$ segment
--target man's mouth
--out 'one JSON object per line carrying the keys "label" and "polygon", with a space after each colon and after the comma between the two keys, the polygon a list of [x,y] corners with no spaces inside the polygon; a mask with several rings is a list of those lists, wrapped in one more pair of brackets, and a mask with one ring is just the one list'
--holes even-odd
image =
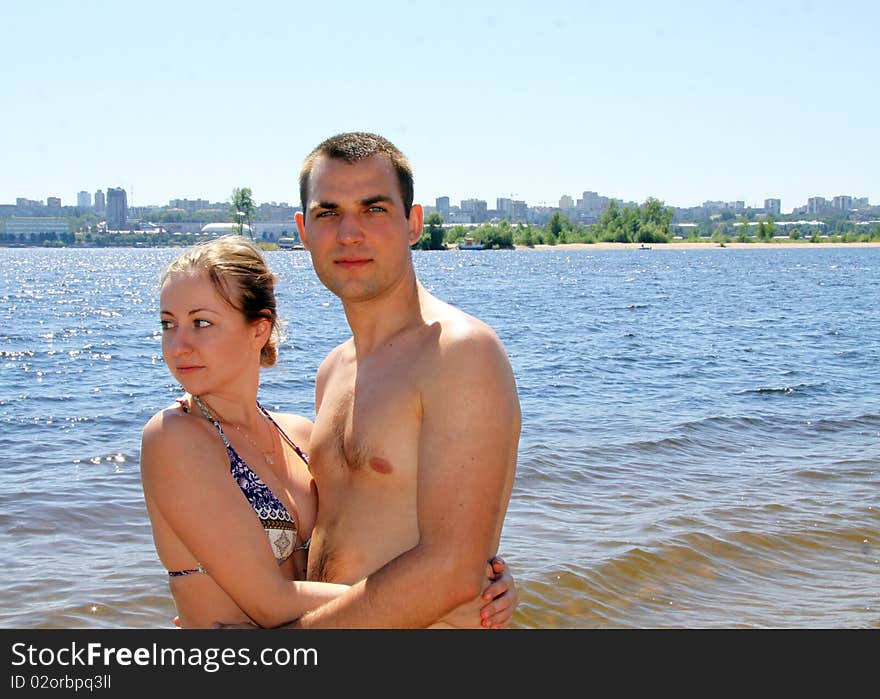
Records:
{"label": "man's mouth", "polygon": [[335,264],[345,269],[359,269],[372,261],[368,258],[342,258],[336,260]]}

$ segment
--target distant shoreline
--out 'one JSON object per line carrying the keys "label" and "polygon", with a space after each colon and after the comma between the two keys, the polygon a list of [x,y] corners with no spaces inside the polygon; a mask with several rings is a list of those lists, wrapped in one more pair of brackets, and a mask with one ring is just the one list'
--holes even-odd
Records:
{"label": "distant shoreline", "polygon": [[[880,247],[880,241],[862,242],[827,242],[813,243],[806,241],[791,241],[789,242],[728,242],[723,244],[714,242],[689,242],[655,243],[644,244],[646,248],[662,250],[729,249],[803,249]],[[554,245],[538,244],[533,246],[515,245],[513,249],[526,251],[545,250],[639,250],[643,244],[637,243],[596,242],[598,243],[562,243]],[[77,249],[119,249],[123,248],[140,249],[181,248],[188,247],[192,244],[150,246],[144,245],[75,245],[55,246],[11,244],[7,242],[1,242],[0,248],[17,249],[56,249],[60,250]],[[454,244],[447,249],[458,250]],[[295,252],[303,249],[294,249]]]}
{"label": "distant shoreline", "polygon": [[[645,244],[647,248],[668,250],[713,249],[751,249],[814,248],[880,247],[880,241],[866,242],[825,242],[815,243],[799,241],[789,242],[755,242],[751,243],[735,242],[728,242],[723,244],[712,242],[690,242],[656,243]],[[518,245],[514,247],[518,250],[576,250],[583,249],[606,250],[638,250],[642,244],[638,243],[624,243],[600,242],[598,243],[568,243],[553,245],[542,244],[531,247]]]}

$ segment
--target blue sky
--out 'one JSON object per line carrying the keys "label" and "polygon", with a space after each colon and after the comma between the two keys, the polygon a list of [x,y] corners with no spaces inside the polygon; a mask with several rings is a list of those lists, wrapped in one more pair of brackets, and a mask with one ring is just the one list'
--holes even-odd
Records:
{"label": "blue sky", "polygon": [[123,186],[133,205],[166,204],[170,198],[228,199],[234,187],[251,186],[256,200],[297,203],[296,181],[300,160],[322,139],[341,130],[371,130],[391,138],[411,159],[416,175],[416,199],[428,204],[444,194],[452,200],[505,197],[555,205],[563,193],[578,198],[585,189],[636,202],[653,195],[674,206],[692,206],[710,198],[762,206],[764,198],[781,197],[783,213],[815,196],[862,195],[880,205],[880,93],[879,2],[834,2],[562,2],[274,2],[3,2],[3,39],[0,43],[3,101],[0,119],[0,204],[60,195],[63,204],[75,204],[76,191]]}

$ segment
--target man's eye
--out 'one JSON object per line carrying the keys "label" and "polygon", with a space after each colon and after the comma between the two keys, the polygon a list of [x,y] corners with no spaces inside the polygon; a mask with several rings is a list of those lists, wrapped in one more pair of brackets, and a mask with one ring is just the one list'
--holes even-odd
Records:
{"label": "man's eye", "polygon": [[367,209],[371,212],[384,212],[386,209],[383,207],[378,205],[374,205]]}
{"label": "man's eye", "polygon": [[315,216],[315,218],[322,218],[329,217],[335,215],[335,212],[330,210],[326,210],[324,211],[318,212]]}

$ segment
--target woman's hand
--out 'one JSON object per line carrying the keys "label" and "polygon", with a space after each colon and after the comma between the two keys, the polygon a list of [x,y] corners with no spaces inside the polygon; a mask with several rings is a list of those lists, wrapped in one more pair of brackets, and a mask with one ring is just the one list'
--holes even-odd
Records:
{"label": "woman's hand", "polygon": [[487,574],[492,581],[482,594],[482,600],[488,602],[480,609],[481,625],[485,628],[509,628],[513,614],[519,602],[518,593],[514,579],[502,558],[496,556],[488,563]]}
{"label": "woman's hand", "polygon": [[502,558],[495,557],[487,564],[486,573],[488,583],[479,596],[453,610],[441,620],[440,625],[461,628],[481,628],[492,629],[509,628],[512,616],[519,601],[515,582]]}

